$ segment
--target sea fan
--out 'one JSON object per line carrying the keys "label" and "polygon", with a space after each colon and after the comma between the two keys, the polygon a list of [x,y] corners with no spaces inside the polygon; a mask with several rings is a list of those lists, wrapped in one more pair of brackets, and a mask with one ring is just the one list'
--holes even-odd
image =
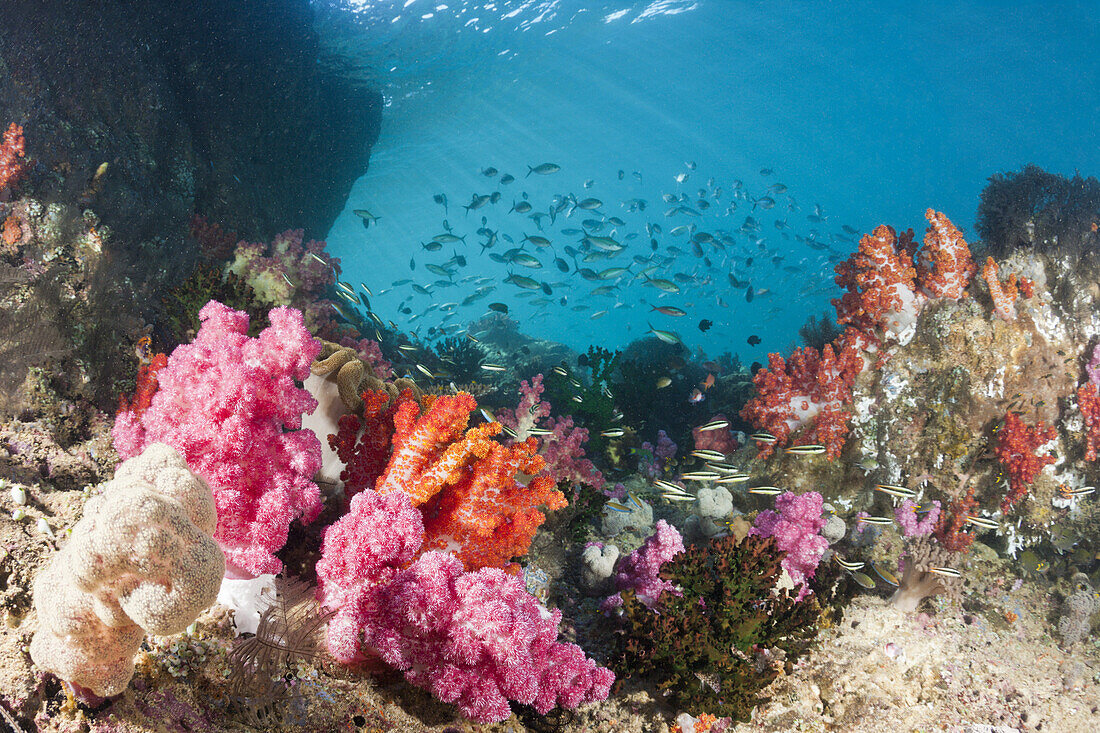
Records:
{"label": "sea fan", "polygon": [[323,629],[333,613],[321,611],[314,598],[315,588],[301,578],[284,578],[276,577],[276,600],[261,614],[256,635],[236,642],[228,657],[231,672],[229,678],[229,694],[239,704],[250,723],[259,726],[269,726],[281,718],[283,706],[298,696],[287,685],[283,676],[292,671],[295,661],[316,661],[325,656]]}

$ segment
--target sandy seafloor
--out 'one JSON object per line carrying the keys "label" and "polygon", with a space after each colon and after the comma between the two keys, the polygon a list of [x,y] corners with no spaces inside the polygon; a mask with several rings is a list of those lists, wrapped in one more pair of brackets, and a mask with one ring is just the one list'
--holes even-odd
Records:
{"label": "sandy seafloor", "polygon": [[[823,629],[819,647],[767,690],[771,700],[757,707],[750,722],[730,727],[735,731],[1100,731],[1100,647],[1093,636],[1069,651],[1060,648],[1053,633],[1059,612],[1048,578],[1035,576],[1018,583],[1011,564],[976,546],[967,569],[966,608],[933,599],[914,615],[893,610],[882,595],[857,595],[836,627]],[[206,644],[206,659],[175,678],[166,669],[171,638],[138,655],[136,676],[125,694],[106,709],[91,712],[68,703],[58,684],[32,669],[26,649],[35,626],[29,590],[35,572],[61,540],[40,533],[36,520],[44,517],[58,537],[78,518],[83,499],[80,491],[46,491],[28,484],[24,520],[13,521],[11,491],[0,492],[0,692],[5,708],[25,722],[33,718],[38,731],[245,731],[258,729],[242,724],[240,713],[205,715],[195,701],[209,700],[216,711],[225,711],[226,650],[234,631],[227,610],[216,605],[201,615],[193,638]],[[282,724],[259,729],[301,731],[535,731],[514,718],[496,725],[477,725],[463,720],[452,707],[440,704],[391,673],[372,677],[334,665],[301,663],[294,687],[302,692]],[[666,731],[676,712],[655,701],[646,691],[635,687],[579,711],[564,731]]]}

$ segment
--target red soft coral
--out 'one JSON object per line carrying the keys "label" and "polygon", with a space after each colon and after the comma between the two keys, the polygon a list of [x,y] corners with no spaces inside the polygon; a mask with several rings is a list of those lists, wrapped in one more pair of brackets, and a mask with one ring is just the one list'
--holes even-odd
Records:
{"label": "red soft coral", "polygon": [[1013,504],[1026,495],[1028,487],[1044,466],[1054,463],[1055,459],[1052,455],[1036,455],[1036,449],[1055,438],[1056,434],[1055,428],[1046,426],[1040,421],[1036,426],[1027,426],[1016,413],[1010,412],[1006,414],[1004,423],[998,433],[998,441],[995,452],[1004,467],[1008,477],[1009,491],[1002,500],[1000,506],[1002,512],[1007,512]]}
{"label": "red soft coral", "polygon": [[741,409],[740,416],[760,430],[771,432],[778,440],[761,447],[761,457],[768,457],[776,446],[785,444],[794,432],[820,418],[820,427],[812,425],[802,442],[812,437],[824,440],[830,458],[835,458],[842,450],[847,430],[844,424],[848,416],[841,408],[850,401],[852,385],[865,364],[862,353],[851,341],[837,339],[838,355],[829,343],[819,352],[812,347],[797,348],[788,361],[777,353],[769,354],[769,368],[760,370],[753,378],[758,394]]}
{"label": "red soft coral", "polygon": [[0,145],[0,191],[15,186],[27,175],[26,167],[23,160],[25,156],[25,140],[23,134],[23,128],[13,122],[4,133]]}

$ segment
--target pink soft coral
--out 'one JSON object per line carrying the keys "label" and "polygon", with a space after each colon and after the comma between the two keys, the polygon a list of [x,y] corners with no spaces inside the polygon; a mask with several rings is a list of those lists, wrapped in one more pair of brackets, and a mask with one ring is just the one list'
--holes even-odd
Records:
{"label": "pink soft coral", "polygon": [[[795,583],[802,583],[813,577],[822,555],[828,546],[827,540],[819,534],[827,520],[822,516],[823,500],[821,494],[812,491],[797,495],[791,491],[778,496],[775,503],[776,511],[765,510],[759,514],[749,534],[775,538],[779,549],[786,553],[781,565]],[[809,593],[809,589],[803,584],[795,597],[799,601]]]}
{"label": "pink soft coral", "polygon": [[158,374],[159,388],[142,416],[128,410],[118,415],[113,431],[116,449],[124,460],[135,456],[151,443],[164,442],[179,450],[191,468],[209,483],[214,492],[218,517],[215,537],[227,557],[227,574],[243,576],[280,572],[283,564],[273,554],[285,544],[290,523],[297,517],[311,522],[321,510],[320,493],[312,478],[321,466],[321,445],[311,430],[300,430],[302,415],[316,409],[317,401],[294,382],[305,379],[322,346],[305,329],[300,311],[283,307],[269,311],[270,326],[255,339],[247,337],[248,315],[211,300],[199,313],[202,325],[193,343],[178,347]]}
{"label": "pink soft coral", "polygon": [[322,602],[336,613],[328,628],[328,648],[336,658],[347,663],[361,662],[375,654],[445,702],[456,703],[464,714],[479,722],[501,721],[510,715],[509,699],[534,706],[542,714],[556,706],[570,708],[607,697],[614,675],[595,664],[576,645],[557,642],[561,611],[548,612],[526,591],[521,580],[497,568],[466,572],[456,556],[436,551],[427,552],[403,569],[425,537],[419,513],[403,490],[383,496],[367,489],[353,498],[350,512],[326,531],[318,575]]}
{"label": "pink soft coral", "polygon": [[544,390],[542,374],[536,374],[529,383],[525,380],[520,383],[521,398],[516,410],[501,409],[497,416],[500,423],[516,433],[515,442],[521,442],[527,439],[542,419],[547,421],[540,427],[551,432],[539,440],[539,453],[545,460],[547,470],[559,481],[566,481],[576,484],[586,484],[597,490],[602,490],[605,483],[605,477],[585,455],[584,447],[589,438],[588,429],[576,426],[571,416],[551,417],[551,404],[540,399]]}

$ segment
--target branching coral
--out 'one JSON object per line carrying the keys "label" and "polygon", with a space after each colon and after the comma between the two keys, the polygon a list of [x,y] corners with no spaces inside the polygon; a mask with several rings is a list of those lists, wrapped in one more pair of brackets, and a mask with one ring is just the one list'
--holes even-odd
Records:
{"label": "branching coral", "polygon": [[71,684],[78,693],[85,689],[98,697],[121,693],[133,675],[133,658],[145,634],[166,635],[182,632],[201,611],[214,602],[225,567],[223,556],[212,536],[217,520],[211,488],[189,470],[181,455],[165,444],[153,443],[138,456],[120,464],[113,480],[104,485],[102,493],[87,502],[83,519],[74,527],[70,541],[35,580],[34,601],[40,624],[29,649],[34,663]]}
{"label": "branching coral", "polygon": [[812,597],[797,603],[787,590],[776,591],[783,556],[772,539],[752,536],[739,541],[729,536],[687,549],[663,567],[661,577],[681,590],[679,595],[666,591],[652,610],[630,592],[623,593],[621,629],[615,636],[617,649],[616,669],[625,675],[652,679],[670,704],[678,708],[747,720],[754,706],[763,700],[762,692],[785,668],[788,672],[815,640],[820,609]]}

